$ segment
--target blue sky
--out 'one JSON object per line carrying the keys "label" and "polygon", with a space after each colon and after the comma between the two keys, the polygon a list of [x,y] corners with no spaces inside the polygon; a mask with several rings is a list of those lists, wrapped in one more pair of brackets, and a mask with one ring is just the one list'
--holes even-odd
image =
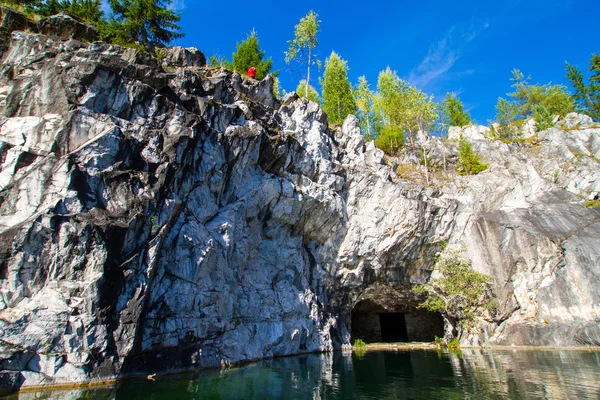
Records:
{"label": "blue sky", "polygon": [[[565,83],[565,60],[586,70],[591,54],[600,52],[600,0],[555,1],[551,0],[445,1],[314,1],[211,1],[175,0],[174,7],[183,14],[181,22],[186,37],[177,41],[177,45],[197,47],[208,57],[216,53],[230,58],[236,43],[244,39],[253,28],[257,31],[261,46],[273,59],[275,68],[279,69],[282,86],[288,91],[294,90],[300,78],[287,70],[283,54],[294,35],[294,25],[311,9],[318,13],[321,22],[317,55],[323,60],[334,50],[349,63],[349,79],[354,85],[360,75],[365,75],[374,89],[378,73],[389,65],[399,76],[440,100],[446,92],[455,92],[463,101],[477,123],[483,124],[494,118],[496,99],[510,91],[511,70],[516,67],[532,77],[532,83]],[[315,68],[313,75],[320,75]]]}

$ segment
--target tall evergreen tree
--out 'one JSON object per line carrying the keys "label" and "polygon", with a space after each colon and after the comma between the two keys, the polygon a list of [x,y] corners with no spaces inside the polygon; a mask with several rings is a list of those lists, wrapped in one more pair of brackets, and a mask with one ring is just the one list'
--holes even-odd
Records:
{"label": "tall evergreen tree", "polygon": [[69,15],[77,17],[87,22],[94,24],[98,24],[103,22],[103,13],[101,9],[101,0],[68,0],[64,1],[61,1],[61,11]]}
{"label": "tall evergreen tree", "polygon": [[574,66],[567,63],[567,77],[574,89],[573,97],[577,104],[578,111],[587,114],[595,120],[600,122],[600,55],[594,53],[590,61],[590,65],[589,69],[592,73],[587,86],[584,82],[583,73]]}
{"label": "tall evergreen tree", "polygon": [[461,127],[471,124],[471,119],[469,113],[463,110],[463,104],[457,96],[452,93],[447,93],[445,98],[442,103],[442,113],[443,123],[447,126],[456,126]]}
{"label": "tall evergreen tree", "polygon": [[288,50],[285,54],[285,62],[289,65],[293,61],[307,66],[307,74],[303,75],[306,81],[304,97],[309,97],[308,91],[310,86],[311,68],[312,64],[317,64],[320,69],[320,64],[314,55],[314,51],[318,44],[317,35],[319,31],[319,25],[321,21],[318,20],[318,15],[311,10],[295,27],[295,36],[293,40],[288,41]]}
{"label": "tall evergreen tree", "polygon": [[341,124],[348,115],[356,113],[356,104],[350,83],[347,76],[347,62],[340,58],[337,53],[332,52],[330,56],[326,61],[324,74],[321,83],[322,87],[323,105],[323,110],[327,113],[330,124]]}
{"label": "tall evergreen tree", "polygon": [[247,72],[248,68],[252,67],[256,67],[256,79],[261,80],[269,73],[272,67],[272,58],[264,59],[265,52],[260,48],[256,32],[253,30],[244,41],[236,44],[236,51],[232,55],[232,66],[234,70],[243,75]]}
{"label": "tall evergreen tree", "polygon": [[110,39],[115,42],[133,43],[138,42],[147,47],[159,46],[168,44],[174,40],[185,36],[180,32],[181,28],[177,23],[180,19],[180,15],[169,8],[173,0],[110,0],[110,5],[112,9],[113,13],[106,36]]}

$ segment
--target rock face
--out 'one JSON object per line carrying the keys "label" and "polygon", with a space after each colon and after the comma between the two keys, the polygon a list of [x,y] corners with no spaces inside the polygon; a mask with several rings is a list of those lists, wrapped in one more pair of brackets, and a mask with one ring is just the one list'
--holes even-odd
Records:
{"label": "rock face", "polygon": [[[280,355],[329,350],[350,343],[354,307],[369,302],[385,312],[407,312],[418,303],[409,288],[428,279],[434,258],[446,242],[464,244],[475,268],[494,277],[499,312],[461,339],[466,344],[600,345],[600,211],[584,208],[579,196],[594,197],[599,181],[581,171],[582,167],[598,175],[598,128],[593,124],[580,131],[557,127],[539,135],[540,146],[520,149],[485,138],[485,128],[476,128],[468,137],[490,165],[489,170],[470,178],[439,170],[428,186],[395,173],[381,151],[362,139],[356,118],[349,116],[340,131],[329,131],[326,116],[316,104],[290,94],[280,102],[272,96],[272,79],[257,82],[225,70],[202,68],[181,49],[167,55],[176,68],[163,70],[158,60],[146,54],[101,43],[88,43],[14,31],[0,70],[0,280],[0,384],[5,388],[103,380],[125,375],[201,368]],[[422,142],[433,169],[443,165],[451,171],[457,145],[424,137]]]}

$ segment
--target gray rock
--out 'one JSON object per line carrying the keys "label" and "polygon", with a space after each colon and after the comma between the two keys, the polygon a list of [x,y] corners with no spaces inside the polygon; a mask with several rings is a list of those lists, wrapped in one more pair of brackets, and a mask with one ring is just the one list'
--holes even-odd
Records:
{"label": "gray rock", "polygon": [[36,32],[43,34],[90,42],[97,40],[98,36],[97,30],[94,26],[88,25],[82,21],[68,15],[62,14],[56,15],[41,19],[36,25]]}
{"label": "gray rock", "polygon": [[202,52],[195,48],[172,47],[168,48],[160,49],[162,57],[162,62],[169,66],[178,67],[202,67],[206,65],[206,58]]}

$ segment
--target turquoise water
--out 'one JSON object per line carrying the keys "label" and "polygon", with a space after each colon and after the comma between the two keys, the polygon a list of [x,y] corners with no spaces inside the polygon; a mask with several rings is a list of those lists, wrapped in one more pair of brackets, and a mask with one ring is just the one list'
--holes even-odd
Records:
{"label": "turquoise water", "polygon": [[269,360],[229,369],[207,371],[191,375],[162,378],[152,382],[128,382],[114,388],[28,393],[14,398],[27,399],[147,399],[151,400],[166,399],[506,399],[600,399],[600,353],[588,351],[540,351],[524,350],[494,351],[475,349],[464,349],[461,354],[423,350],[403,351],[370,351],[362,355],[346,353],[314,354]]}

